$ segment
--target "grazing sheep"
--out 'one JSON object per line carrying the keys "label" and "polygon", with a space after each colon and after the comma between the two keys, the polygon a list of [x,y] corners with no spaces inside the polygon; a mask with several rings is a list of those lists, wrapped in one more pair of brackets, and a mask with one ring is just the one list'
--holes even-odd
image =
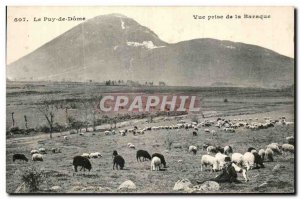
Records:
{"label": "grazing sheep", "polygon": [[46,154],[46,149],[44,148],[39,148],[39,150],[38,150],[40,154]]}
{"label": "grazing sheep", "polygon": [[247,170],[242,168],[238,166],[234,163],[232,163],[232,166],[236,169],[234,170],[238,173],[242,173],[243,176],[246,182],[250,181],[249,180],[248,176],[247,175]]}
{"label": "grazing sheep", "polygon": [[84,153],[80,156],[83,157],[90,159],[88,158],[90,158],[89,154],[90,155],[89,153]]}
{"label": "grazing sheep", "polygon": [[219,169],[219,165],[217,160],[218,159],[214,157],[209,155],[203,155],[201,159],[201,171],[203,171],[203,166],[208,167],[206,166],[211,166],[211,172],[216,171]]}
{"label": "grazing sheep", "polygon": [[104,131],[105,135],[110,135],[111,133],[111,131],[105,131],[105,133]]}
{"label": "grazing sheep", "polygon": [[274,160],[273,155],[274,157],[274,153],[272,149],[271,148],[267,148],[265,151],[265,156],[266,156],[268,160],[273,162]]}
{"label": "grazing sheep", "polygon": [[261,168],[264,168],[263,160],[259,154],[258,154],[257,150],[253,149],[255,150],[252,150],[251,152],[254,156],[255,158],[254,163],[256,164],[256,168],[258,168],[258,164]]}
{"label": "grazing sheep", "polygon": [[295,140],[294,137],[295,136],[289,136],[291,137],[286,137],[286,139],[289,145],[290,144],[294,145]]}
{"label": "grazing sheep", "polygon": [[102,157],[101,153],[97,152],[93,152],[95,153],[91,153],[89,154],[89,158],[97,158]]}
{"label": "grazing sheep", "polygon": [[291,144],[283,144],[282,147],[282,151],[287,152],[294,153],[294,146]]}
{"label": "grazing sheep", "polygon": [[282,153],[280,149],[281,146],[277,143],[272,143],[268,145],[267,148],[269,148],[274,152],[278,154],[281,154]]}
{"label": "grazing sheep", "polygon": [[158,157],[156,156],[152,158],[151,163],[151,170],[154,171],[159,171],[161,166],[161,159]]}
{"label": "grazing sheep", "polygon": [[36,154],[40,153],[39,152],[38,150],[31,150],[30,154],[31,152],[31,155]]}
{"label": "grazing sheep", "polygon": [[119,155],[118,154],[118,153],[115,149],[113,152],[113,156]]}
{"label": "grazing sheep", "polygon": [[80,136],[84,136],[84,133],[79,133]]}
{"label": "grazing sheep", "polygon": [[81,166],[80,172],[83,168],[85,172],[85,169],[88,169],[90,171],[92,168],[91,164],[88,158],[80,156],[75,156],[73,159],[73,165],[76,173],[77,171],[77,167],[80,166]]}
{"label": "grazing sheep", "polygon": [[257,150],[253,147],[249,147],[247,150],[247,152],[251,152],[253,150]]}
{"label": "grazing sheep", "polygon": [[223,167],[225,163],[225,158],[229,156],[223,154],[219,152],[215,155],[216,160],[217,159],[219,167],[218,169],[220,170],[224,168]]}
{"label": "grazing sheep", "polygon": [[260,149],[258,153],[258,156],[259,154],[261,158],[264,162],[265,154],[265,150],[264,149]]}
{"label": "grazing sheep", "polygon": [[197,151],[197,147],[195,146],[189,146],[189,152],[193,152],[194,155],[196,155]]}
{"label": "grazing sheep", "polygon": [[247,171],[253,169],[255,162],[255,156],[250,152],[246,152],[243,156],[243,163],[247,170]]}
{"label": "grazing sheep", "polygon": [[152,153],[152,158],[155,157],[156,157],[160,158],[161,162],[162,165],[163,163],[165,169],[167,166],[166,167],[166,162],[164,156],[163,155],[158,153],[154,153],[153,155]]}
{"label": "grazing sheep", "polygon": [[14,154],[13,157],[13,162],[15,162],[15,160],[22,160],[28,162],[28,160],[24,154]]}
{"label": "grazing sheep", "polygon": [[51,149],[52,153],[61,153],[61,149],[57,148],[53,148]]}
{"label": "grazing sheep", "polygon": [[117,156],[114,156],[113,163],[113,171],[115,167],[116,164],[116,168],[118,171],[119,167],[122,171],[123,170],[125,163],[125,161],[123,157],[119,155],[115,155]]}
{"label": "grazing sheep", "polygon": [[137,161],[141,161],[141,157],[143,161],[147,160],[147,159],[151,160],[151,156],[147,151],[143,150],[138,150],[136,154],[136,157]]}
{"label": "grazing sheep", "polygon": [[196,131],[193,131],[193,136],[197,136],[198,135]]}
{"label": "grazing sheep", "polygon": [[68,140],[68,136],[64,136],[64,138],[63,136],[64,140]]}
{"label": "grazing sheep", "polygon": [[243,165],[243,155],[240,153],[233,153],[232,156],[232,162],[233,162],[238,165],[241,166]]}
{"label": "grazing sheep", "polygon": [[135,149],[135,147],[132,143],[130,146],[129,144],[129,148]]}
{"label": "grazing sheep", "polygon": [[211,133],[213,136],[216,136],[217,134],[215,130],[212,130]]}
{"label": "grazing sheep", "polygon": [[32,157],[32,161],[43,161],[43,155],[39,154],[33,154]]}
{"label": "grazing sheep", "polygon": [[122,135],[120,136],[126,136],[127,134],[127,129],[123,130],[121,130],[118,132]]}
{"label": "grazing sheep", "polygon": [[216,153],[217,153],[217,148],[214,146],[208,146],[207,149],[207,154]]}
{"label": "grazing sheep", "polygon": [[204,132],[209,133],[210,133],[210,130],[208,129],[204,129]]}
{"label": "grazing sheep", "polygon": [[229,154],[233,153],[233,151],[232,147],[228,145],[229,146],[225,146],[224,149],[224,153],[225,155],[229,155]]}

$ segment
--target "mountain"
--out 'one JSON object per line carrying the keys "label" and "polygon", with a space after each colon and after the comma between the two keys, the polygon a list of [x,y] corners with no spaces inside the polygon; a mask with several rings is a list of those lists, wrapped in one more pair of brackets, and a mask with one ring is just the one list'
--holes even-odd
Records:
{"label": "mountain", "polygon": [[163,81],[170,85],[201,86],[227,85],[238,86],[269,87],[284,87],[294,84],[294,60],[270,50],[257,46],[213,39],[197,39],[171,44],[164,42],[149,28],[142,26],[132,19],[119,14],[97,16],[78,25],[13,63],[7,66],[7,77],[12,80],[33,81],[47,80],[54,81],[92,81],[101,82],[107,80],[131,80],[143,82],[150,81]]}

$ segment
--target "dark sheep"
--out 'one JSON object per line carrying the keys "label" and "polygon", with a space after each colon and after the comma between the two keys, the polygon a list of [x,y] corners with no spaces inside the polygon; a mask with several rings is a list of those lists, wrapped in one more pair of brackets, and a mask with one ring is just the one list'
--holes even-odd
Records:
{"label": "dark sheep", "polygon": [[113,171],[116,164],[116,169],[118,170],[120,166],[121,171],[124,167],[125,163],[125,162],[124,158],[122,156],[118,155],[116,155],[113,160]]}
{"label": "dark sheep", "polygon": [[217,149],[216,150],[221,153],[224,154],[224,148],[219,146],[215,148]]}
{"label": "dark sheep", "polygon": [[119,155],[118,154],[118,153],[115,149],[113,152],[113,156]]}
{"label": "dark sheep", "polygon": [[151,160],[151,156],[147,151],[143,150],[138,150],[136,154],[137,161],[141,161],[141,156],[142,158],[143,162],[144,161],[148,159]]}
{"label": "dark sheep", "polygon": [[254,157],[255,157],[254,162],[254,164],[255,162],[257,169],[259,164],[260,168],[265,168],[264,163],[263,165],[263,160],[259,154],[257,153],[253,153]]}
{"label": "dark sheep", "polygon": [[80,172],[83,168],[85,172],[85,169],[88,169],[90,171],[92,168],[91,164],[88,158],[87,158],[80,156],[75,156],[73,159],[73,165],[76,173],[77,171],[77,167],[80,166],[81,166]]}
{"label": "dark sheep", "polygon": [[28,160],[24,154],[14,154],[13,157],[13,162],[15,162],[15,160],[22,160],[28,162]]}
{"label": "dark sheep", "polygon": [[253,150],[257,150],[253,147],[249,147],[247,151],[247,152],[251,152]]}
{"label": "dark sheep", "polygon": [[155,157],[157,157],[161,159],[161,164],[163,164],[165,169],[166,167],[166,163],[165,159],[163,155],[158,153],[154,153],[153,155],[152,153],[152,158]]}
{"label": "dark sheep", "polygon": [[197,132],[195,131],[193,131],[193,136],[197,136]]}

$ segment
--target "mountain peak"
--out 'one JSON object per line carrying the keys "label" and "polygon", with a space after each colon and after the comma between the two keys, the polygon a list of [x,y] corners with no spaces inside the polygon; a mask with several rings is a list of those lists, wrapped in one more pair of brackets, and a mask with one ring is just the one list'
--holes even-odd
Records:
{"label": "mountain peak", "polygon": [[170,44],[163,41],[150,29],[141,25],[133,19],[121,14],[116,13],[106,15],[101,15],[88,20],[76,26],[17,61],[7,66],[7,77],[12,80],[25,81],[38,81],[42,80],[59,81],[91,81],[102,82],[108,80],[130,80],[144,82],[148,81],[155,82],[163,81],[170,85],[201,86],[208,86],[222,83],[229,85],[267,87],[279,87],[293,84],[294,60],[283,56],[277,53],[258,46],[235,42],[207,38],[197,39]]}

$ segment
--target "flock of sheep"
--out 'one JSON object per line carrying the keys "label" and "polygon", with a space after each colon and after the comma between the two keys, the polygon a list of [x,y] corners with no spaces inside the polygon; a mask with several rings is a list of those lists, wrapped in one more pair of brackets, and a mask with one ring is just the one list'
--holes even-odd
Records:
{"label": "flock of sheep", "polygon": [[[254,168],[264,168],[264,160],[274,161],[274,154],[294,153],[294,136],[286,137],[285,144],[272,143],[260,149],[249,147],[247,151],[243,153],[235,152],[232,146],[225,146],[223,147],[206,144],[202,145],[202,150],[206,150],[207,154],[201,156],[201,171],[203,171],[203,166],[210,167],[211,172],[223,170],[222,169],[225,163],[225,158],[230,157],[233,166],[237,173],[242,173],[245,181],[249,181],[247,174],[248,171]],[[258,122],[250,118],[246,120],[239,119],[229,120],[219,118],[216,120],[206,120],[199,123],[193,122],[189,123],[182,121],[175,125],[167,126],[156,126],[140,129],[136,126],[130,129],[123,129],[118,131],[121,136],[125,136],[129,133],[131,133],[135,136],[138,134],[143,134],[147,131],[155,131],[161,129],[193,129],[191,136],[197,136],[198,134],[199,128],[204,128],[204,132],[216,135],[216,130],[210,130],[209,127],[214,126],[224,130],[226,132],[235,132],[235,129],[240,128],[246,128],[256,130],[273,127],[276,125],[288,125],[292,122],[286,122],[285,117],[282,117],[277,120],[273,120],[270,118],[264,118],[265,122]],[[166,161],[163,155],[159,153],[155,153],[151,155],[145,150],[137,150],[136,155],[137,161],[151,160],[151,171],[157,171],[162,169],[163,165],[166,169]],[[84,153],[73,158],[73,165],[76,173],[78,168],[90,170],[92,169],[92,165],[89,159],[94,158],[101,158],[102,156],[100,152],[94,152],[90,153]],[[116,150],[112,152],[113,158],[113,169],[123,169],[125,165],[125,160]],[[44,161],[43,154],[47,153],[46,148],[41,148],[32,150],[31,149],[32,161]],[[28,160],[24,154],[13,154],[13,161],[18,160],[23,160],[28,162]],[[195,155],[200,148],[192,145],[188,149],[189,152]],[[117,131],[113,130],[103,132],[106,135],[115,135]],[[52,148],[51,153],[61,153],[60,148]],[[128,143],[127,147],[135,150],[135,146],[132,143]],[[68,140],[69,136],[64,136],[63,139]],[[84,136],[84,132],[78,135]]]}

